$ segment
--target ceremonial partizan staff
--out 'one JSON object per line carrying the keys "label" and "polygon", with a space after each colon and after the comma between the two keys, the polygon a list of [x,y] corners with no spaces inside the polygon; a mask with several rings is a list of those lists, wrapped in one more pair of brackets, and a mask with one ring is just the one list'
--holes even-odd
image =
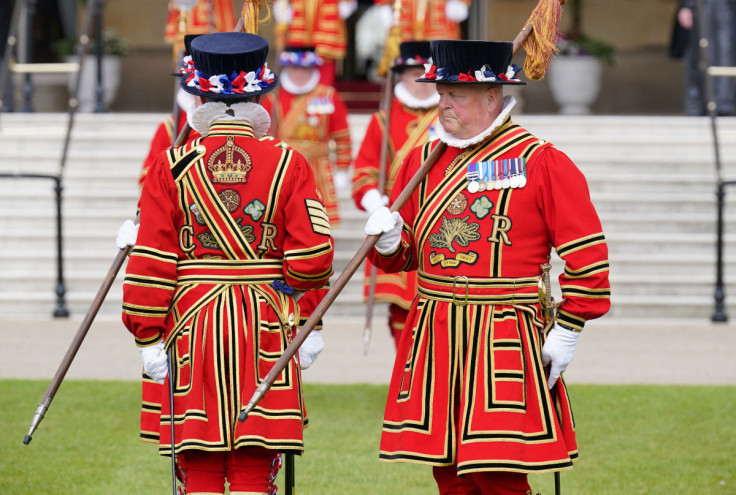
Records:
{"label": "ceremonial partizan staff", "polygon": [[[368,292],[366,300],[366,320],[363,335],[363,344],[364,354],[367,354],[371,338],[372,330],[372,320],[376,286],[377,270],[374,266],[369,267],[365,265],[370,272],[368,286]],[[388,132],[385,132],[381,140],[379,161],[378,162],[378,191],[383,191],[385,188],[389,141]],[[385,81],[384,93],[384,97],[382,101],[382,109],[385,115],[385,122],[390,121],[394,79],[393,72],[390,71]],[[383,205],[383,196],[379,195],[381,205]],[[355,180],[355,163],[353,179]]]}
{"label": "ceremonial partizan staff", "polygon": [[[437,119],[437,105],[439,98],[433,87],[415,82],[424,72],[424,64],[431,64],[428,41],[407,41],[400,44],[400,55],[393,63],[390,74],[399,77],[394,90],[395,98],[383,109],[373,115],[353,165],[353,199],[358,207],[370,214],[378,208],[385,205],[403,160],[413,148],[434,139],[433,132]],[[412,301],[416,294],[416,272],[404,272],[396,274],[387,274],[366,263],[366,277],[368,281],[368,294],[367,315],[372,314],[373,295],[377,301],[389,304],[389,329],[397,345]],[[387,164],[387,170],[380,170],[376,163]],[[370,319],[363,334],[369,336]]]}

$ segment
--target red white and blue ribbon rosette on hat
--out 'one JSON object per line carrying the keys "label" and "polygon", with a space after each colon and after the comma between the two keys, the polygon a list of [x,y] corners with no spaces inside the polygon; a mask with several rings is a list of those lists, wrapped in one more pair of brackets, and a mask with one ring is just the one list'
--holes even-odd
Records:
{"label": "red white and blue ribbon rosette on hat", "polygon": [[432,65],[432,58],[424,58],[420,55],[416,55],[405,59],[400,56],[395,59],[394,65],[399,66],[405,66],[403,65],[412,66],[423,66]]}
{"label": "red white and blue ribbon rosette on hat", "polygon": [[317,67],[323,65],[323,60],[317,53],[310,51],[283,51],[279,57],[279,65],[283,66],[302,67],[308,68],[313,67]]}
{"label": "red white and blue ribbon rosette on hat", "polygon": [[460,82],[485,82],[489,83],[498,82],[521,82],[517,75],[521,71],[521,67],[514,64],[509,65],[505,74],[496,74],[490,70],[489,66],[485,65],[478,70],[466,73],[454,74],[450,74],[448,68],[441,68],[431,64],[424,64],[425,70],[423,78],[437,81]]}
{"label": "red white and blue ribbon rosette on hat", "polygon": [[194,87],[200,91],[205,92],[221,94],[238,94],[249,93],[259,91],[271,85],[274,80],[274,76],[265,63],[258,69],[247,73],[243,71],[237,73],[233,71],[230,75],[224,74],[212,75],[208,75],[196,69],[190,55],[183,58],[184,67],[179,72],[186,77],[186,84],[190,87]]}

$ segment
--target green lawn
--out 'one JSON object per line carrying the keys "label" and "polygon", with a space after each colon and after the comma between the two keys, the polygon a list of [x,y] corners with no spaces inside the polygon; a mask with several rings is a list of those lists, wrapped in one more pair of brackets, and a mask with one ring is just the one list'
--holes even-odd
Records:
{"label": "green lawn", "polygon": [[[563,494],[667,494],[736,494],[736,387],[577,386],[571,387],[577,421],[581,460],[573,471],[562,473]],[[157,455],[154,447],[137,440],[139,384],[126,382],[67,381],[63,384],[29,447],[21,443],[48,381],[0,381],[0,495],[170,494],[170,461]],[[311,423],[305,434],[307,454],[295,462],[298,495],[348,494],[353,495],[397,494],[408,495],[436,493],[430,467],[401,464],[381,464],[377,459],[382,410],[385,400],[386,386],[343,386],[311,385],[304,389]],[[552,474],[531,476],[532,487],[546,495],[554,494]]]}

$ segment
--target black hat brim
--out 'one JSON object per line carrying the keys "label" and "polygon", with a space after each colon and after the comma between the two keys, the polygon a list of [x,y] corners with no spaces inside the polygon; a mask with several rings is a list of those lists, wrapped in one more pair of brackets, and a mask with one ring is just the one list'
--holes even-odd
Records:
{"label": "black hat brim", "polygon": [[483,84],[488,85],[499,85],[520,86],[528,84],[523,81],[516,82],[499,80],[493,81],[457,81],[442,79],[432,79],[420,78],[415,80],[415,82],[428,83],[442,84],[463,85],[479,85]]}

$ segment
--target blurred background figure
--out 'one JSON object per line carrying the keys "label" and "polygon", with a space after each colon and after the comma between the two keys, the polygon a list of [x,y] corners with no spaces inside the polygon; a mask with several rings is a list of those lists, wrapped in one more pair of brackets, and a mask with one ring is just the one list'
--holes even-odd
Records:
{"label": "blurred background figure", "polygon": [[169,4],[169,9],[165,27],[165,40],[172,45],[175,55],[184,50],[184,33],[191,34],[203,34],[217,32],[232,31],[237,23],[232,0],[171,0]]}
{"label": "blurred background figure", "polygon": [[[471,0],[402,0],[401,5],[401,14],[400,18],[402,41],[413,40],[454,39],[462,39],[460,23],[467,19]],[[375,3],[381,6],[382,10],[381,14],[385,25],[392,26],[393,16],[392,10],[393,0],[375,0]]]}
{"label": "blurred background figure", "polygon": [[[699,39],[701,35],[699,31],[699,21],[697,17],[696,0],[680,0],[677,20],[682,27],[689,32],[689,38],[684,54],[685,87],[684,114],[691,116],[703,115],[707,114],[703,83],[703,79],[698,68],[700,62]],[[703,6],[709,46],[710,66],[736,66],[736,59],[734,50],[736,13],[736,0],[703,0]],[[715,98],[719,115],[732,115],[735,109],[734,82],[732,77],[715,77],[714,82]]]}
{"label": "blurred background figure", "polygon": [[[320,70],[321,78],[320,83],[327,85],[334,85],[337,70],[336,65],[337,61],[344,59],[347,46],[347,40],[345,20],[353,14],[357,8],[357,0],[275,0],[273,6],[273,13],[277,24],[276,28],[277,36],[283,38],[282,44],[294,47],[313,47],[317,54],[324,60]],[[277,39],[276,45],[281,44]]]}
{"label": "blurred background figure", "polygon": [[389,28],[384,21],[383,10],[383,6],[374,4],[367,8],[357,20],[355,28],[355,64],[359,72],[364,74],[367,79],[374,83],[382,83],[384,79],[377,75],[376,69],[383,53],[385,41],[388,36]]}
{"label": "blurred background figure", "polygon": [[265,97],[262,104],[272,116],[270,134],[300,152],[311,166],[314,173],[316,184],[324,202],[331,226],[335,229],[340,223],[336,190],[346,190],[350,187],[348,171],[351,161],[351,142],[347,118],[348,114],[347,108],[335,88],[321,83],[319,68],[324,62],[315,47],[286,47],[279,57],[281,87]]}

